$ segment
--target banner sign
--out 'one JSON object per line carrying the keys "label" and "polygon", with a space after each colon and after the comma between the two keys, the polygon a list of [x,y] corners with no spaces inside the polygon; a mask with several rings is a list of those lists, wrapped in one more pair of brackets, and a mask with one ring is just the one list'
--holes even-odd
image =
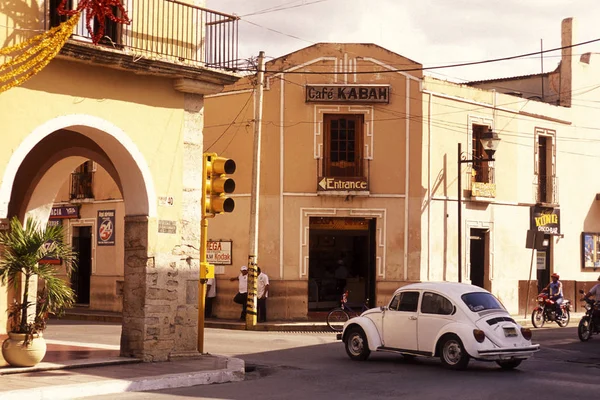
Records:
{"label": "banner sign", "polygon": [[52,208],[50,214],[50,219],[79,219],[79,206],[57,206]]}
{"label": "banner sign", "polygon": [[389,103],[390,95],[390,86],[377,86],[347,85],[340,86],[336,85],[306,85],[306,102],[333,102],[338,103],[342,102],[359,103]]}
{"label": "banner sign", "polygon": [[207,262],[211,264],[218,265],[232,265],[232,241],[223,241],[219,240],[217,241],[207,240]]}
{"label": "banner sign", "polygon": [[98,210],[98,225],[97,244],[100,246],[115,246],[115,210]]}
{"label": "banner sign", "polygon": [[556,208],[552,208],[533,206],[531,209],[531,229],[544,234],[555,235],[560,235],[560,209]]}

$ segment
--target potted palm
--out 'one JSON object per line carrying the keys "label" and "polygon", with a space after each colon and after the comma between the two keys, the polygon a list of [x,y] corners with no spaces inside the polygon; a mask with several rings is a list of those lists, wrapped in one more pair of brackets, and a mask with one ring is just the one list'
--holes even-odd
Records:
{"label": "potted palm", "polygon": [[[35,365],[43,359],[46,351],[46,346],[42,333],[46,326],[46,322],[51,314],[59,315],[74,304],[74,294],[67,282],[58,276],[55,265],[42,262],[39,260],[60,259],[69,277],[74,267],[75,254],[69,245],[65,243],[62,226],[48,226],[44,230],[34,218],[28,218],[23,226],[17,217],[11,218],[9,231],[0,233],[0,282],[13,288],[14,292],[20,294],[8,308],[9,318],[8,337],[2,345],[2,356],[12,366],[26,367]],[[41,286],[40,291],[34,288]],[[38,285],[33,280],[37,278]]]}

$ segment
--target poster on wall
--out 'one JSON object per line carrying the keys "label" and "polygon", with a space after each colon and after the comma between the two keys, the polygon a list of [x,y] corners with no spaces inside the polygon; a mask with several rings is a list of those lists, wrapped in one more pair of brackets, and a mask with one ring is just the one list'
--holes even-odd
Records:
{"label": "poster on wall", "polygon": [[115,210],[98,210],[98,221],[97,246],[115,246]]}
{"label": "poster on wall", "polygon": [[584,269],[591,268],[595,269],[600,268],[600,233],[583,232],[582,235],[581,242],[582,248],[581,252],[582,260],[582,268]]}

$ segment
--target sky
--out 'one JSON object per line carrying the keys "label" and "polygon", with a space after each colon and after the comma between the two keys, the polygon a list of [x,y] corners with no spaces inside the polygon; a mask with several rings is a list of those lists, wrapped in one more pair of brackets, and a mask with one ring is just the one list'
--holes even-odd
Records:
{"label": "sky", "polygon": [[[600,0],[333,0],[206,0],[209,9],[239,16],[239,53],[241,60],[256,56],[263,50],[268,60],[282,56],[319,42],[360,43],[374,43],[428,67],[493,59],[537,52],[561,47],[561,20],[572,16],[576,22],[576,43],[600,38]],[[457,82],[533,74],[539,73],[542,69],[540,54],[516,60],[471,66],[439,69],[427,74]],[[544,73],[555,69],[560,59],[560,50],[544,54],[543,65]],[[600,52],[600,41],[574,48],[575,53]]]}

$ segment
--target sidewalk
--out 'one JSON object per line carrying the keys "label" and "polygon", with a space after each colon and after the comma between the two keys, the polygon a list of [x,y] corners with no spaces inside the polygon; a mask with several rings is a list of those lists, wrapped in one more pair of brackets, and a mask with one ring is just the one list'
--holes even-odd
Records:
{"label": "sidewalk", "polygon": [[[204,355],[196,357],[157,363],[142,363],[141,360],[117,357],[79,360],[69,360],[61,362],[43,362],[32,368],[0,368],[0,400],[71,399],[133,391],[144,391],[238,381],[245,380],[244,362],[240,359],[211,355]],[[49,349],[54,345],[48,343]]]}

